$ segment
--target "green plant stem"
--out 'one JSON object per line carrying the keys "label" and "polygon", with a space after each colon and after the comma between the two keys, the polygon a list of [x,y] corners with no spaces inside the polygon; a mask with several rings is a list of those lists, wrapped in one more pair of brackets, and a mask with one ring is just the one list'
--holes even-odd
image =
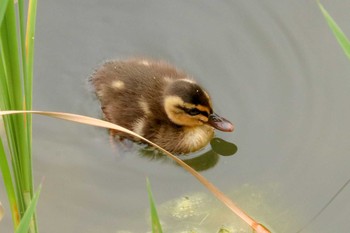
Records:
{"label": "green plant stem", "polygon": [[[25,105],[25,110],[32,110],[32,100],[33,78],[34,56],[34,50],[35,34],[36,16],[37,4],[37,0],[30,0],[28,8],[27,25],[26,35],[25,42],[25,51],[26,75],[24,81]],[[32,114],[25,114],[26,124],[26,130],[28,150],[29,161],[32,161],[31,155],[32,147]],[[31,163],[27,165],[31,170],[32,166]],[[29,172],[32,174],[32,171]],[[30,185],[33,186],[33,184]]]}
{"label": "green plant stem", "polygon": [[17,203],[16,196],[12,179],[10,170],[6,156],[2,141],[0,140],[0,169],[2,173],[3,178],[5,187],[8,197],[10,205],[12,218],[13,220],[14,228],[18,227],[19,221],[19,211],[17,207]]}
{"label": "green plant stem", "polygon": [[33,228],[33,223],[32,218],[34,215],[38,200],[41,190],[41,185],[39,185],[39,187],[37,191],[33,196],[32,200],[28,203],[28,207],[25,212],[18,227],[15,232],[16,233],[26,233],[28,232],[28,228],[31,229]]}
{"label": "green plant stem", "polygon": [[4,17],[5,13],[6,12],[9,0],[2,0],[0,4],[0,26],[2,23],[2,21]]}
{"label": "green plant stem", "polygon": [[147,177],[146,182],[149,199],[151,213],[152,225],[152,233],[161,233],[163,232],[161,226],[158,215],[155,204],[152,192],[150,183],[148,178]]}
{"label": "green plant stem", "polygon": [[318,4],[320,8],[320,9],[324,16],[329,26],[337,40],[339,44],[342,48],[347,57],[350,59],[350,43],[348,39],[345,34],[333,19],[320,2],[318,0]]}
{"label": "green plant stem", "polygon": [[[28,5],[28,17],[26,26],[26,16],[24,11],[25,5],[24,0],[18,0],[18,14],[16,18],[15,1],[3,0],[0,4],[0,92],[0,109],[17,110],[25,109],[29,111],[32,107],[32,88],[33,70],[34,42],[35,24],[37,0],[29,0]],[[10,205],[13,206],[13,200],[16,200],[16,208],[12,208],[12,212],[14,219],[15,229],[19,223],[19,220],[28,208],[33,196],[33,184],[31,147],[32,137],[32,120],[31,115],[25,115],[21,116],[4,116],[3,118],[7,139],[8,148],[10,152],[12,172],[3,165],[2,168],[3,177],[11,177],[12,189],[8,179],[6,186]],[[32,222],[30,232],[38,232],[34,213]],[[4,153],[2,157],[8,167],[7,157]]]}
{"label": "green plant stem", "polygon": [[[10,91],[14,89],[12,80],[12,71],[10,62],[11,62],[9,49],[9,45],[8,40],[10,39],[8,33],[8,18],[9,18],[7,11],[3,20],[0,31],[1,35],[0,43],[1,55],[2,66],[1,70],[4,74],[4,76],[1,76],[3,88],[7,90],[7,98],[3,98],[3,102],[6,104],[3,107],[6,109],[12,109],[15,104],[12,91]],[[13,172],[17,192],[18,208],[23,211],[24,207],[24,202],[23,198],[19,194],[22,186],[21,171],[21,164],[19,160],[19,149],[16,145],[18,141],[17,125],[16,123],[18,118],[12,117],[3,117],[6,132],[11,156]],[[11,3],[8,4],[10,7]]]}

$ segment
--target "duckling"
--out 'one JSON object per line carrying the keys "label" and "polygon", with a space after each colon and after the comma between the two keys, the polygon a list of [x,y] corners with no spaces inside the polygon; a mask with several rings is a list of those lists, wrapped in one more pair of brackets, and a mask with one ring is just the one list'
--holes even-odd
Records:
{"label": "duckling", "polygon": [[[214,135],[214,128],[222,131],[229,132],[233,131],[233,125],[229,121],[213,112],[212,103],[211,99],[207,92],[194,81],[189,75],[165,62],[145,59],[129,59],[131,60],[119,61],[113,60],[105,63],[95,71],[91,78],[96,94],[101,103],[101,107],[105,120],[122,126],[146,138],[162,147],[170,152],[178,154],[184,154],[196,151],[206,146]],[[120,132],[116,132],[119,136],[129,138],[131,137]]]}

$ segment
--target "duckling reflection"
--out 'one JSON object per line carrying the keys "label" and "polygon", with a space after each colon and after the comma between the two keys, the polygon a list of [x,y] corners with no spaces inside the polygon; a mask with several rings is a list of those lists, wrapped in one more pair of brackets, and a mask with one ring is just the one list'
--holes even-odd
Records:
{"label": "duckling reflection", "polygon": [[[179,158],[188,165],[197,171],[204,171],[212,168],[219,162],[220,156],[231,156],[235,154],[238,150],[236,145],[232,143],[226,141],[220,138],[213,138],[210,143],[212,148],[203,152],[198,152],[185,155],[180,155]],[[171,162],[178,166],[180,165],[172,160],[169,160],[167,156],[160,151],[151,147],[145,147],[138,150],[139,154],[143,157],[148,158],[154,160],[166,160]]]}
{"label": "duckling reflection", "polygon": [[[226,132],[232,132],[234,128],[231,122],[220,116],[214,113],[211,99],[208,93],[186,74],[172,66],[162,61],[135,59],[123,61],[109,61],[102,65],[91,77],[91,81],[95,89],[96,94],[100,101],[103,113],[106,120],[124,127],[131,130],[157,144],[170,152],[177,154],[185,154],[200,150],[208,144],[214,135],[214,128]],[[138,139],[129,136],[121,132],[109,131],[113,138],[116,135],[137,141]]]}

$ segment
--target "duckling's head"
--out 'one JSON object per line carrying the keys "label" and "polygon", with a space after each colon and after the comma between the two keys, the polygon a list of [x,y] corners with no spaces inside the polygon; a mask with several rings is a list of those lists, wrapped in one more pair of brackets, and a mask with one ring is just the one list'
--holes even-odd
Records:
{"label": "duckling's head", "polygon": [[222,131],[229,132],[233,131],[233,125],[229,121],[213,112],[211,100],[209,95],[199,85],[192,81],[187,79],[180,79],[170,83],[166,89],[164,95],[164,108],[167,115],[170,120],[177,125],[182,126],[194,127],[199,126],[206,124],[210,125],[215,128]]}

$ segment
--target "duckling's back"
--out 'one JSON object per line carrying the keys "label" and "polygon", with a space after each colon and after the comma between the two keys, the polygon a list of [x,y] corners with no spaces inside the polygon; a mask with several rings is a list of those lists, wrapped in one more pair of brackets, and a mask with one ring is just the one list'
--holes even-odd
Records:
{"label": "duckling's back", "polygon": [[164,110],[163,103],[163,92],[167,85],[174,80],[187,78],[186,74],[163,62],[146,60],[134,59],[136,60],[118,61],[109,61],[102,65],[92,76],[91,81],[95,89],[97,97],[99,98],[105,119],[134,131],[139,134],[138,125],[141,125],[141,119],[147,118],[154,121],[158,120],[165,121],[169,121]]}

